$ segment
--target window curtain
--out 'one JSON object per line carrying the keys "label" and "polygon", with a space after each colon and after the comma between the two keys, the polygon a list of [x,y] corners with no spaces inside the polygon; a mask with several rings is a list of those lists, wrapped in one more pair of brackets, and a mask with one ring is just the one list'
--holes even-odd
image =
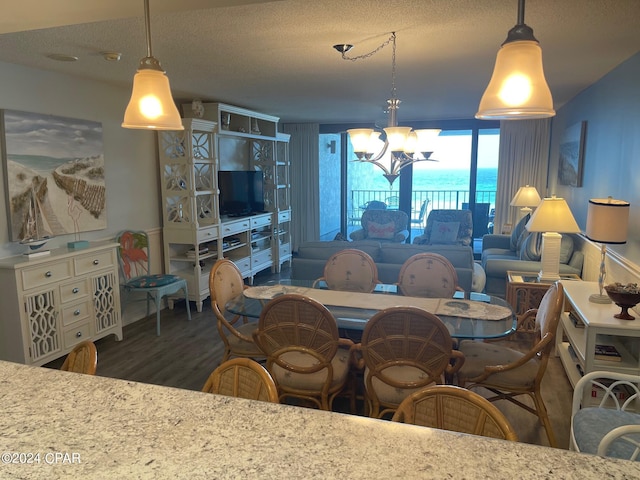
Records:
{"label": "window curtain", "polygon": [[292,240],[292,251],[296,252],[300,244],[306,241],[319,240],[319,124],[283,124],[283,132],[291,135],[289,146],[292,222],[291,226]]}
{"label": "window curtain", "polygon": [[517,120],[501,121],[500,130],[498,176],[496,199],[495,233],[502,233],[504,225],[509,224],[513,227],[519,219],[519,208],[510,206],[511,200],[519,188],[526,185],[535,186],[541,197],[546,196],[547,179],[549,160],[551,118],[533,120]]}

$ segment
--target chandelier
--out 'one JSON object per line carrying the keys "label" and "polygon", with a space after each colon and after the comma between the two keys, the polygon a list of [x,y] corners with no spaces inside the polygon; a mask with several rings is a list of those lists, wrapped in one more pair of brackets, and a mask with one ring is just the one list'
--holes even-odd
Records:
{"label": "chandelier", "polygon": [[383,132],[368,128],[351,129],[347,130],[358,161],[375,164],[384,171],[384,176],[389,182],[391,189],[395,180],[399,175],[402,168],[419,161],[438,161],[430,158],[433,151],[434,138],[440,134],[440,129],[422,129],[414,130],[410,127],[397,125],[397,111],[401,102],[396,95],[396,35],[393,31],[389,38],[374,50],[370,52],[359,56],[349,57],[345,54],[354,46],[349,44],[340,44],[332,46],[341,53],[343,59],[353,61],[369,58],[387,45],[392,44],[391,98],[387,100],[388,126],[384,130],[384,143],[381,137]]}

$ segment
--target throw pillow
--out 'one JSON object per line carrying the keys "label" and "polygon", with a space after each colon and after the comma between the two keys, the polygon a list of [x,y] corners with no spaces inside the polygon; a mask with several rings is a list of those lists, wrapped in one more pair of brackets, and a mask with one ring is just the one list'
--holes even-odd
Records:
{"label": "throw pillow", "polygon": [[530,218],[530,214],[527,214],[517,223],[511,234],[510,243],[510,250],[518,252],[521,244],[525,237],[521,235],[526,231],[525,225]]}
{"label": "throw pillow", "polygon": [[393,239],[395,235],[395,222],[390,222],[385,224],[381,224],[374,222],[369,222],[367,225],[367,235],[369,238],[380,239]]}
{"label": "throw pillow", "polygon": [[457,240],[460,222],[443,222],[435,221],[432,228],[430,240],[431,240],[431,244],[455,244]]}
{"label": "throw pillow", "polygon": [[541,257],[542,249],[541,245],[542,243],[542,237],[540,232],[530,232],[525,238],[521,245],[520,250],[519,256],[520,260],[533,261],[540,261]]}

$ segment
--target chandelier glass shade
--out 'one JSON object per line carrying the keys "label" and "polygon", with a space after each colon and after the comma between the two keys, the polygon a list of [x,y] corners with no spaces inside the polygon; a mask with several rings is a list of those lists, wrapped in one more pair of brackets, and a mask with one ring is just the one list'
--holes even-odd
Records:
{"label": "chandelier glass shade", "polygon": [[381,131],[368,128],[348,129],[348,134],[358,161],[372,163],[383,170],[383,174],[392,186],[395,180],[399,175],[402,168],[419,161],[436,161],[431,156],[435,148],[435,140],[441,129],[424,129],[414,130],[408,126],[398,126],[397,119],[397,111],[401,102],[396,96],[395,78],[396,74],[396,35],[393,31],[389,39],[372,52],[356,57],[347,57],[346,53],[353,47],[348,44],[334,45],[335,49],[342,53],[343,59],[355,61],[360,59],[369,57],[391,42],[393,48],[392,59],[392,81],[391,98],[387,101],[388,125]]}
{"label": "chandelier glass shade", "polygon": [[542,50],[530,27],[524,24],[524,8],[525,0],[519,0],[518,17],[518,24],[509,31],[507,38],[498,52],[493,73],[489,83],[481,99],[476,118],[483,119],[507,120],[512,119],[531,119],[551,117],[555,115],[552,96],[544,75],[542,59]]}
{"label": "chandelier glass shade", "polygon": [[149,0],[144,0],[146,36],[147,40],[147,56],[141,59],[137,72],[134,77],[131,97],[125,112],[122,127],[133,129],[171,130],[183,130],[181,118],[171,94],[169,80],[159,62],[152,54],[151,46]]}

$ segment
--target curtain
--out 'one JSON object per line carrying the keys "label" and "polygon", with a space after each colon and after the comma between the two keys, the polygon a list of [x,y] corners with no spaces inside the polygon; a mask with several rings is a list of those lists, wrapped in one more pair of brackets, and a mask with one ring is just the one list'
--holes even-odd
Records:
{"label": "curtain", "polygon": [[530,185],[536,187],[541,197],[547,196],[547,176],[548,172],[551,124],[551,118],[533,120],[517,120],[501,121],[500,132],[498,174],[496,201],[496,213],[494,222],[495,226],[494,233],[501,233],[505,224],[515,225],[519,218],[518,207],[510,207],[511,200],[521,186]]}
{"label": "curtain", "polygon": [[291,135],[289,146],[292,222],[291,226],[292,240],[292,251],[296,252],[300,244],[306,241],[319,240],[319,124],[283,124],[283,132]]}

